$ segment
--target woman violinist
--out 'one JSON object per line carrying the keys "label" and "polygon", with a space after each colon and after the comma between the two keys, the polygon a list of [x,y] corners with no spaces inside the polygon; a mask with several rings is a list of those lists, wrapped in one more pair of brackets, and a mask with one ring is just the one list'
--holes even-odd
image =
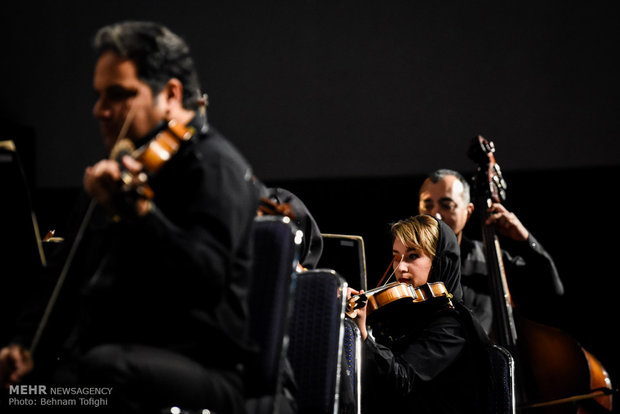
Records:
{"label": "woman violinist", "polygon": [[[452,299],[414,303],[403,301],[395,302],[373,311],[369,316],[367,304],[351,315],[359,326],[363,340],[362,351],[362,412],[367,413],[404,412],[427,413],[486,413],[488,375],[484,334],[467,309],[461,305],[462,293],[460,282],[459,247],[453,231],[444,223],[428,215],[419,215],[392,224],[393,252],[393,266],[397,281],[419,287],[431,282],[443,282]],[[366,328],[369,323],[371,331]]]}

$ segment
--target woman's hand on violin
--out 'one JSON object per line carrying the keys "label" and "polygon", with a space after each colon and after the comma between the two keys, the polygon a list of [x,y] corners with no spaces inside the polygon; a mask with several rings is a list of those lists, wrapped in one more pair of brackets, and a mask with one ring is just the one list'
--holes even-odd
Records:
{"label": "woman's hand on violin", "polygon": [[12,344],[0,349],[0,386],[5,387],[18,382],[27,374],[32,370],[34,365],[31,353],[27,350],[18,345]]}
{"label": "woman's hand on violin", "polygon": [[491,207],[487,210],[488,216],[485,224],[494,227],[499,233],[516,241],[526,241],[529,235],[528,231],[516,216],[515,214],[508,211],[504,206],[499,203],[493,203]]}
{"label": "woman's hand on violin", "polygon": [[363,306],[359,307],[355,306],[355,303],[352,303],[353,296],[364,294],[364,290],[358,291],[351,288],[347,288],[347,306],[351,306],[355,308],[347,311],[347,315],[353,319],[356,323],[359,329],[361,334],[362,340],[366,340],[367,336],[368,336],[366,324],[367,314],[367,304],[368,303],[364,302]]}

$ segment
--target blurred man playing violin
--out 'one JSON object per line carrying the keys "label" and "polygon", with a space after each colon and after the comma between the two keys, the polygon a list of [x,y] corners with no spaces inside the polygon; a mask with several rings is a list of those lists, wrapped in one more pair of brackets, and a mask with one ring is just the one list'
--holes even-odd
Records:
{"label": "blurred man playing violin", "polygon": [[[190,409],[207,408],[220,413],[243,412],[242,364],[251,351],[246,338],[247,306],[251,259],[251,229],[258,199],[249,165],[233,145],[207,123],[197,73],[186,42],[165,27],[151,22],[125,22],[101,28],[95,39],[96,62],[93,83],[97,99],[92,112],[100,124],[106,149],[111,152],[119,138],[128,138],[138,148],[148,142],[172,120],[187,127],[192,134],[169,159],[163,156],[161,169],[147,177],[153,197],[126,190],[121,179],[128,170],[134,177],[143,171],[143,163],[129,151],[113,159],[106,158],[85,169],[84,190],[95,205],[46,333],[39,347],[56,361],[47,380],[69,385],[95,385],[113,387],[107,407],[99,407],[97,412],[159,412],[166,407],[177,406]],[[0,374],[4,385],[18,383],[33,367],[20,339],[0,353]]]}

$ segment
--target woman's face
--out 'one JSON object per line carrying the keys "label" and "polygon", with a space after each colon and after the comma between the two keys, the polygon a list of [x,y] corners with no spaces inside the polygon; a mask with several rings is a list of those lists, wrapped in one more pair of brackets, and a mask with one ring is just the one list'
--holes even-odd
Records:
{"label": "woman's face", "polygon": [[412,284],[415,288],[427,283],[432,263],[432,258],[413,248],[408,248],[396,237],[393,243],[393,254],[395,258],[393,264],[396,276],[397,282]]}

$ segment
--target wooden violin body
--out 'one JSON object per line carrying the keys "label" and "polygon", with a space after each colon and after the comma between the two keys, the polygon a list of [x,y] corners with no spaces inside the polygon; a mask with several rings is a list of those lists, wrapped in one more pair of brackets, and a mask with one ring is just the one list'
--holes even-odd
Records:
{"label": "wooden violin body", "polygon": [[350,317],[361,300],[362,301],[367,300],[367,316],[384,307],[394,303],[403,301],[407,303],[415,304],[438,299],[445,303],[449,303],[452,296],[447,290],[443,282],[426,283],[418,288],[406,283],[393,282],[393,283],[371,290],[360,295],[353,296],[349,301],[347,307],[347,313]]}
{"label": "wooden violin body", "polygon": [[486,211],[492,203],[504,201],[506,184],[493,155],[495,149],[493,143],[479,136],[474,139],[468,155],[479,164],[478,172],[474,179],[476,209],[481,212],[480,217],[489,275],[489,286],[493,307],[493,340],[510,351],[515,359],[517,409],[520,413],[545,414],[555,414],[611,412],[613,391],[609,375],[599,361],[570,336],[558,329],[532,322],[521,316],[513,304],[508,287],[498,240],[493,229],[485,225],[487,217]]}
{"label": "wooden violin body", "polygon": [[164,129],[159,132],[155,137],[137,151],[134,158],[143,163],[145,169],[152,173],[158,172],[165,163],[177,153],[182,143],[188,141],[193,137],[195,132],[193,128],[182,125],[178,123],[174,120],[170,120]]}
{"label": "wooden violin body", "polygon": [[139,195],[147,199],[151,199],[155,196],[151,188],[146,184],[147,180],[147,173],[154,174],[158,172],[163,166],[168,161],[177,153],[183,142],[189,141],[194,135],[195,131],[192,127],[188,127],[180,124],[174,120],[169,120],[166,124],[155,136],[137,149],[132,141],[126,138],[118,140],[111,152],[110,158],[116,160],[120,163],[123,156],[128,155],[142,163],[144,168],[145,173],[135,176],[127,171],[122,172],[123,191],[134,191]]}

